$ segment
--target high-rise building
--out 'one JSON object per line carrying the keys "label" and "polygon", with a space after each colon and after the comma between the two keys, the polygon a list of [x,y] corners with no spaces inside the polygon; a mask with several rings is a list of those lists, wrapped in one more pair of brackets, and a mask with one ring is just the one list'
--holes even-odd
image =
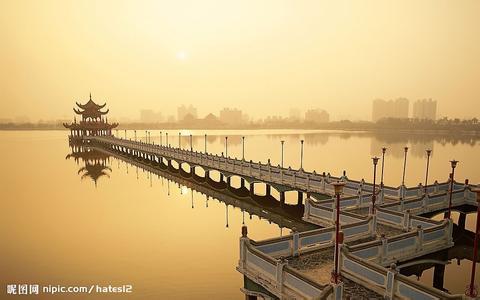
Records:
{"label": "high-rise building", "polygon": [[321,123],[325,123],[329,122],[329,114],[325,110],[317,109],[311,109],[305,112],[305,122]]}
{"label": "high-rise building", "polygon": [[197,109],[191,105],[187,106],[183,105],[177,108],[177,120],[179,121],[183,121],[187,115],[191,115],[192,118],[195,119],[197,118]]}
{"label": "high-rise building", "polygon": [[161,122],[163,121],[163,117],[161,113],[162,112],[156,112],[150,109],[145,109],[140,111],[140,121],[144,123],[156,123]]}
{"label": "high-rise building", "polygon": [[418,119],[423,119],[436,120],[437,102],[431,99],[420,99],[422,100],[417,100],[413,105],[413,118]]}
{"label": "high-rise building", "polygon": [[291,108],[289,112],[289,120],[292,121],[300,121],[301,119],[301,114],[300,110],[296,108]]}
{"label": "high-rise building", "polygon": [[241,124],[243,121],[243,115],[241,110],[237,109],[223,108],[220,112],[219,116],[219,120],[223,123],[232,125],[237,124]]}
{"label": "high-rise building", "polygon": [[392,100],[386,101],[382,99],[374,99],[372,107],[372,121],[375,122],[381,119],[386,118],[409,118],[409,100],[405,98],[397,98],[396,100]]}

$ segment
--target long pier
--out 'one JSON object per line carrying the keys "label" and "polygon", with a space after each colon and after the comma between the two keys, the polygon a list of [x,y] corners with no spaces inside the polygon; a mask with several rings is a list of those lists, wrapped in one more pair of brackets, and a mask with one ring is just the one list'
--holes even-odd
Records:
{"label": "long pier", "polygon": [[[467,180],[464,184],[453,182],[435,183],[426,187],[420,186],[409,188],[405,186],[393,187],[383,186],[375,190],[378,201],[374,210],[371,202],[374,186],[364,181],[351,180],[345,176],[335,177],[328,174],[289,169],[267,163],[255,162],[194,151],[116,138],[112,136],[83,136],[84,143],[116,152],[122,155],[173,168],[172,161],[177,162],[179,172],[183,163],[190,165],[190,172],[193,176],[197,167],[204,169],[207,180],[212,169],[227,177],[227,185],[230,186],[231,176],[241,177],[241,188],[245,188],[245,181],[249,184],[249,195],[255,196],[255,183],[265,183],[268,197],[272,186],[280,193],[280,204],[285,204],[285,191],[297,191],[299,205],[303,202],[303,193],[306,193],[304,216],[305,221],[326,227],[302,232],[293,231],[290,235],[256,242],[248,237],[247,228],[243,228],[240,240],[240,257],[237,270],[258,287],[259,291],[244,290],[247,296],[252,299],[258,295],[281,299],[339,299],[350,296],[349,285],[358,285],[388,299],[468,299],[463,295],[451,295],[441,290],[424,285],[400,274],[395,265],[452,247],[454,243],[452,238],[453,224],[451,219],[436,221],[421,216],[422,214],[445,210],[449,205],[451,195],[453,208],[467,205],[477,206],[476,196]],[[346,183],[339,213],[344,240],[340,246],[338,259],[339,271],[347,283],[333,284],[328,277],[319,275],[332,270],[335,229],[332,225],[336,213],[333,198],[335,180]],[[304,263],[304,259],[314,262],[313,266]],[[448,190],[452,184],[453,191]]]}

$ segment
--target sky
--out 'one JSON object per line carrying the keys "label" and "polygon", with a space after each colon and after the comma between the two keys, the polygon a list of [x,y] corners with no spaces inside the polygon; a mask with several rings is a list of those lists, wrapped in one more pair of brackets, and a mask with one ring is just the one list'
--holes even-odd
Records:
{"label": "sky", "polygon": [[54,1],[0,0],[0,119],[24,116],[31,120],[65,118],[72,118],[74,101],[85,102],[90,92],[98,103],[108,102],[112,118],[139,118],[140,109],[160,110],[165,116],[176,115],[176,106],[192,104],[197,107],[200,116],[228,107],[241,109],[255,118],[287,113],[293,108],[299,109],[320,108],[329,111],[333,119],[370,119],[372,100],[376,98],[390,99],[407,96],[411,101],[423,98],[438,100],[438,115],[453,117],[479,117],[480,107],[480,1],[457,0],[347,1],[283,1],[277,0],[247,1],[208,0],[196,1],[126,1],[114,0],[92,1]]}

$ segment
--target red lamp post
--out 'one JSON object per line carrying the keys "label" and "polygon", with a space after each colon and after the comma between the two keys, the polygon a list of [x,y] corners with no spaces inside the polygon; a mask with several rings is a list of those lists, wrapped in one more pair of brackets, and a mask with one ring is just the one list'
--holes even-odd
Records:
{"label": "red lamp post", "polygon": [[375,210],[376,192],[376,169],[378,162],[379,158],[375,156],[375,157],[372,158],[374,168],[373,177],[373,186],[372,203],[372,214],[375,214]]}
{"label": "red lamp post", "polygon": [[341,239],[340,235],[340,195],[342,192],[345,185],[345,183],[343,182],[338,181],[333,183],[334,188],[336,197],[336,212],[335,231],[336,235],[335,242],[335,259],[334,257],[335,262],[334,269],[332,273],[332,279],[331,279],[333,283],[338,284],[340,280],[339,270],[338,266],[339,264],[338,260],[339,254],[339,242],[344,242],[339,240]]}
{"label": "red lamp post", "polygon": [[476,192],[477,204],[477,216],[476,225],[473,254],[471,277],[470,283],[466,292],[466,295],[473,298],[477,296],[478,294],[477,287],[476,289],[475,282],[475,278],[476,266],[478,251],[478,242],[480,231],[480,189],[475,189],[474,192]]}
{"label": "red lamp post", "polygon": [[424,189],[425,194],[427,194],[428,175],[429,169],[429,162],[432,151],[431,149],[427,149],[426,152],[427,156],[426,169],[425,184]]}
{"label": "red lamp post", "polygon": [[449,199],[449,203],[448,210],[446,214],[446,218],[450,219],[451,217],[452,198],[454,185],[454,172],[455,168],[457,165],[458,161],[454,160],[451,161],[451,165],[452,169],[450,180],[450,188]]}

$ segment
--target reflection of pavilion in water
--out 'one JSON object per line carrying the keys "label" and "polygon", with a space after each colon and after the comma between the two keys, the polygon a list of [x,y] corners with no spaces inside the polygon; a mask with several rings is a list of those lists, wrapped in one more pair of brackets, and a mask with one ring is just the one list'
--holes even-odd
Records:
{"label": "reflection of pavilion in water", "polygon": [[72,157],[78,166],[81,162],[84,165],[78,170],[78,174],[81,174],[81,179],[90,178],[94,183],[97,187],[97,183],[100,177],[110,177],[109,173],[113,170],[108,166],[109,162],[110,155],[92,148],[89,148],[74,142],[70,142],[71,153],[66,156],[66,159],[71,159]]}

